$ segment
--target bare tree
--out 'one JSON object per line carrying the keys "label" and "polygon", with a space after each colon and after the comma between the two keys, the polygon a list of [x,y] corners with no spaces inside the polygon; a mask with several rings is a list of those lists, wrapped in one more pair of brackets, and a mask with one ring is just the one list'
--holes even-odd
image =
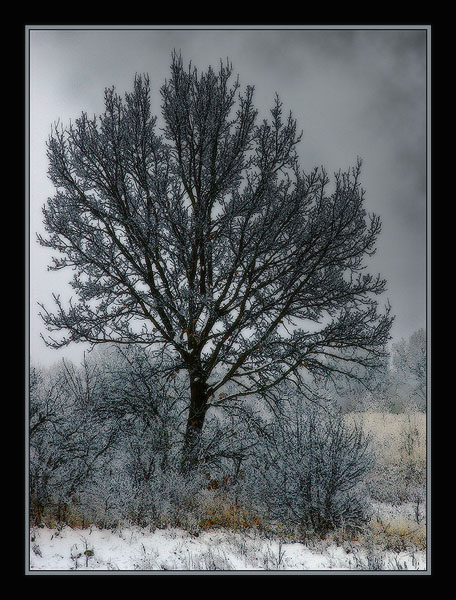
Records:
{"label": "bare tree", "polygon": [[85,113],[69,126],[55,125],[48,141],[49,175],[57,191],[43,209],[47,238],[38,235],[40,243],[59,252],[50,269],[74,269],[72,284],[78,299],[67,306],[55,294],[56,312],[41,312],[48,330],[62,335],[46,339],[49,345],[57,348],[73,342],[141,344],[174,358],[173,369],[188,372],[190,395],[185,452],[197,447],[208,407],[255,394],[264,394],[283,380],[298,382],[306,370],[315,376],[336,372],[353,375],[353,365],[373,366],[383,354],[392,321],[389,306],[380,314],[375,296],[385,291],[385,281],[364,272],[364,259],[373,253],[381,225],[379,216],[366,214],[360,179],[361,162],[347,172],[336,173],[332,191],[327,191],[330,180],[323,168],[306,173],[299,168],[296,146],[301,139],[293,115],[283,118],[282,103],[276,96],[269,120],[258,121],[251,86],[241,91],[238,79],[231,83],[232,65],[221,62],[219,70],[200,73],[191,65],[185,68],[181,57],[173,53],[171,75],[161,88],[163,128],[160,132],[150,110],[149,76],[135,76],[134,89],[122,99],[113,88],[105,90],[105,112],[92,119]]}
{"label": "bare tree", "polygon": [[419,329],[412,334],[407,340],[403,338],[394,344],[392,348],[392,363],[393,369],[391,375],[391,386],[395,396],[403,399],[403,403],[412,402],[421,410],[426,409],[427,381],[427,360],[426,333],[424,329]]}

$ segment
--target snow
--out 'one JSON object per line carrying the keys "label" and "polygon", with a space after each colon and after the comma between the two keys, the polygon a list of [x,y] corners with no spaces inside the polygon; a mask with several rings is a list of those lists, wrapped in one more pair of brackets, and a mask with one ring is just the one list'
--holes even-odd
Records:
{"label": "snow", "polygon": [[[73,529],[67,526],[62,529],[39,528],[35,527],[30,531],[30,571],[72,571],[76,570],[117,571],[205,571],[210,570],[231,571],[286,570],[319,571],[324,570],[358,570],[369,569],[366,551],[361,549],[348,550],[334,544],[318,550],[299,543],[282,543],[277,539],[272,540],[253,532],[209,531],[196,536],[181,530],[171,528],[152,531],[133,526],[119,528],[115,530],[99,529],[95,527],[84,529]],[[383,552],[383,570],[409,569],[426,570],[426,552]]]}

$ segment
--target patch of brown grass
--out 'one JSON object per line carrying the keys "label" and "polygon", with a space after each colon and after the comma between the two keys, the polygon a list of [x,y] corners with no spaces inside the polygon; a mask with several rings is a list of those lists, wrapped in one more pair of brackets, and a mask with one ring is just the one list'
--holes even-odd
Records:
{"label": "patch of brown grass", "polygon": [[66,525],[73,528],[87,528],[93,524],[92,520],[82,513],[75,507],[66,503],[55,503],[44,506],[32,498],[30,504],[30,511],[29,520],[31,526],[43,526],[54,529],[57,529],[63,525]]}
{"label": "patch of brown grass", "polygon": [[376,545],[384,549],[399,552],[411,549],[416,550],[426,550],[426,529],[424,525],[419,525],[405,519],[392,519],[387,522],[373,520],[369,525],[366,531],[361,537],[361,542],[370,540]]}
{"label": "patch of brown grass", "polygon": [[211,529],[223,528],[236,531],[250,529],[260,529],[263,525],[262,520],[257,516],[244,507],[230,503],[226,503],[216,499],[212,504],[205,504],[203,513],[199,521],[199,528],[204,531]]}

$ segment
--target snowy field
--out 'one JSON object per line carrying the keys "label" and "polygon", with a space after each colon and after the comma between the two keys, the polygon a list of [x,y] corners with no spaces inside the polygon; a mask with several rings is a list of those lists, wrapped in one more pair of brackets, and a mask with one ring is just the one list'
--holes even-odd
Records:
{"label": "snowy field", "polygon": [[76,570],[117,571],[267,571],[297,570],[308,571],[343,570],[426,570],[426,552],[374,552],[353,545],[349,548],[335,545],[323,545],[319,548],[310,548],[301,543],[282,543],[278,540],[269,540],[255,533],[237,533],[218,530],[203,533],[196,537],[177,529],[158,530],[154,532],[136,527],[120,528],[114,531],[95,528],[79,529],[64,527],[63,529],[35,528],[31,529],[30,554],[30,571],[72,571]]}

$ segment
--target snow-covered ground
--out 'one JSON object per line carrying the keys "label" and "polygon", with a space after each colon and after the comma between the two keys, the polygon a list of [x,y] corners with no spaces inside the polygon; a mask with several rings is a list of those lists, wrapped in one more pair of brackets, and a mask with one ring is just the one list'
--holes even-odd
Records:
{"label": "snow-covered ground", "polygon": [[258,534],[249,532],[237,533],[220,530],[202,533],[197,537],[179,529],[169,529],[152,531],[135,527],[120,528],[114,531],[93,527],[86,529],[73,529],[66,526],[62,529],[33,528],[30,533],[30,571],[56,571],[88,570],[109,571],[113,570],[128,571],[216,571],[300,570],[307,571],[338,570],[426,570],[426,552],[384,552],[380,554],[354,547],[348,549],[334,544],[319,550],[310,548],[301,543],[282,543],[278,540],[268,540]]}

